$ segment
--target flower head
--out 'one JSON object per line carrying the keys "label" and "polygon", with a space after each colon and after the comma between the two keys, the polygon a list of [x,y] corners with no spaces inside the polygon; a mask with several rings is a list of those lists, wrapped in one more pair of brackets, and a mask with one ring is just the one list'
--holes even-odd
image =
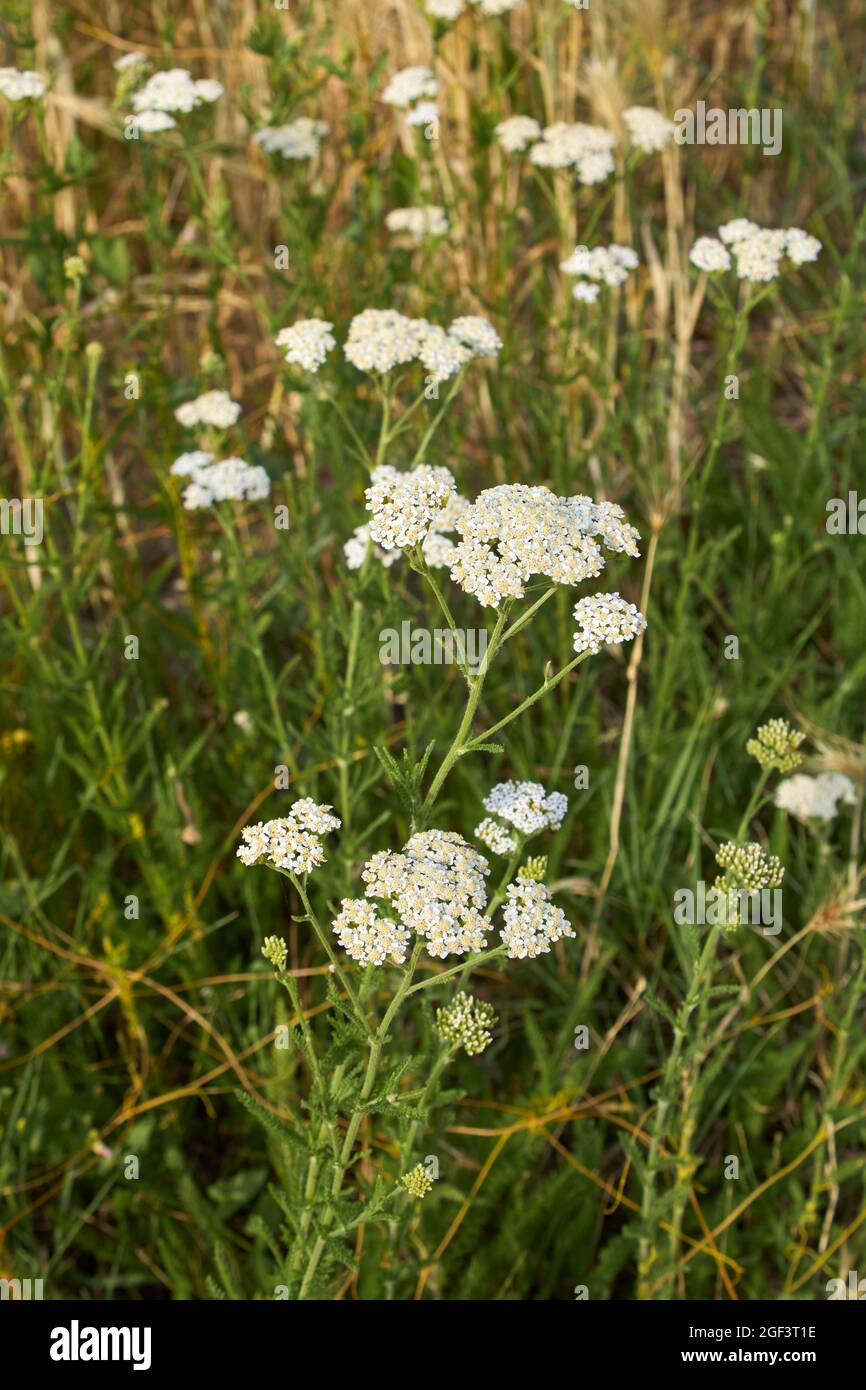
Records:
{"label": "flower head", "polygon": [[827,772],[814,777],[804,774],[798,774],[779,783],[774,798],[775,805],[803,822],[811,820],[830,821],[836,817],[839,803],[857,805],[857,795],[855,785],[851,779],[843,774]]}
{"label": "flower head", "polygon": [[180,424],[186,427],[206,425],[225,430],[235,424],[241,413],[241,406],[232,400],[225,390],[211,390],[191,401],[183,404],[175,410],[175,416]]}
{"label": "flower head", "polygon": [[432,1190],[433,1180],[429,1175],[423,1164],[419,1163],[400,1178],[400,1182],[410,1195],[418,1200],[422,1199]]}
{"label": "flower head", "polygon": [[214,457],[212,453],[204,450],[196,450],[183,453],[174,461],[169,472],[174,476],[191,477],[211,463]]}
{"label": "flower head", "polygon": [[213,103],[223,94],[221,83],[211,79],[194,80],[188,70],[176,68],[153,74],[141,89],[132,96],[132,108],[137,113],[155,111],[188,113],[204,103]]}
{"label": "flower head", "polygon": [[275,344],[285,350],[285,362],[315,373],[325,362],[329,351],[336,347],[336,341],[331,333],[333,326],[331,322],[314,318],[299,321],[288,327],[281,329],[274,340]]}
{"label": "flower head", "polygon": [[522,115],[516,115],[497,123],[494,133],[502,149],[509,153],[519,153],[524,151],[530,143],[538,140],[541,135],[541,126],[535,118]]}
{"label": "flower head", "polygon": [[580,183],[590,185],[600,182],[614,172],[615,165],[611,152],[616,143],[616,138],[609,130],[581,123],[570,124],[559,121],[545,128],[540,141],[531,146],[529,160],[538,167],[557,168],[573,167]]}
{"label": "flower head", "polygon": [[789,259],[796,265],[812,262],[816,260],[822,248],[822,242],[799,228],[788,228],[786,235],[786,251]]}
{"label": "flower head", "polygon": [[293,121],[279,126],[264,128],[254,133],[252,140],[266,153],[279,155],[286,160],[306,160],[316,158],[320,151],[322,138],[329,133],[330,126],[327,122],[307,117],[300,117]]}
{"label": "flower head", "polygon": [[483,803],[486,810],[512,825],[526,835],[532,835],[547,829],[559,829],[567,812],[568,806],[567,798],[560,792],[547,793],[541,783],[526,781],[520,782],[506,781],[496,785],[484,799]]}
{"label": "flower head", "polygon": [[340,827],[341,820],[332,814],[330,805],[318,805],[309,798],[303,798],[293,804],[287,816],[248,826],[241,832],[243,842],[236,854],[247,867],[263,862],[271,868],[284,869],[297,874],[305,874],[326,860],[321,840],[330,831]]}
{"label": "flower head", "polygon": [[805,734],[792,728],[788,721],[776,717],[757,729],[755,737],[746,742],[746,751],[755,758],[763,769],[770,770],[775,769],[783,773],[792,771],[803,763],[803,756],[797,750],[805,738]]}
{"label": "flower head", "polygon": [[518,842],[514,836],[503,826],[497,821],[491,818],[485,818],[475,829],[474,836],[493,853],[501,856],[508,855],[517,849]]}
{"label": "flower head", "polygon": [[409,363],[417,357],[418,339],[417,321],[393,310],[367,309],[352,319],[344,349],[347,358],[359,371],[387,373],[396,366]]}
{"label": "flower head", "polygon": [[399,923],[378,914],[375,905],[365,899],[342,899],[341,911],[332,924],[332,929],[347,954],[359,964],[383,965],[387,960],[394,964],[401,964],[405,962],[410,935],[409,931]]}
{"label": "flower head", "polygon": [[386,550],[411,549],[425,538],[449,498],[457,492],[453,476],[447,468],[422,465],[406,473],[401,473],[390,465],[384,465],[374,470],[371,486],[366,489],[367,508],[371,513],[370,534],[375,542]]}
{"label": "flower head", "polygon": [[450,577],[465,591],[474,595],[483,606],[498,607],[503,598],[524,596],[526,583],[534,575],[543,575],[558,583],[575,585],[585,578],[598,576],[604,563],[599,545],[590,536],[591,525],[572,499],[559,498],[546,488],[515,484],[485,489],[456,522],[462,539],[456,550]]}
{"label": "flower head", "polygon": [[461,990],[454,998],[450,1004],[437,1010],[436,1017],[436,1029],[442,1040],[456,1048],[462,1047],[469,1056],[480,1054],[492,1041],[492,1030],[497,1021],[492,1006]]}
{"label": "flower head", "polygon": [[438,81],[432,70],[424,66],[411,66],[397,72],[391,79],[382,93],[381,100],[390,105],[403,109],[422,98],[435,97],[438,91]]}
{"label": "flower head", "polygon": [[479,315],[466,315],[455,318],[449,326],[448,333],[459,342],[469,348],[474,356],[479,357],[489,356],[493,357],[497,356],[503,345],[499,335],[487,319]]}
{"label": "flower head", "polygon": [[574,937],[575,933],[561,910],[553,904],[549,890],[544,884],[528,878],[521,878],[507,887],[508,902],[503,913],[505,924],[500,933],[510,959],[534,958],[549,951],[555,942],[566,937]]}
{"label": "flower head", "polygon": [[709,273],[728,270],[731,266],[731,256],[723,242],[718,239],[704,236],[698,238],[692,247],[689,256],[690,261],[700,270]]}
{"label": "flower head", "polygon": [[175,128],[177,124],[173,117],[166,112],[158,110],[148,110],[138,113],[134,119],[139,132],[147,134],[156,133]]}
{"label": "flower head", "polygon": [[288,948],[284,939],[274,936],[269,936],[265,938],[261,949],[261,953],[267,961],[273,965],[276,972],[280,973],[285,969],[288,957]]}
{"label": "flower head", "polygon": [[188,475],[192,480],[183,493],[183,505],[188,510],[203,509],[218,501],[261,500],[270,494],[270,479],[265,469],[258,465],[251,465],[238,457],[231,457],[216,463],[190,467]]}
{"label": "flower head", "polygon": [[735,842],[728,842],[720,846],[716,854],[717,864],[726,870],[724,886],[750,891],[781,887],[785,871],[777,857],[766,853],[758,843],[752,842],[740,845]]}
{"label": "flower head", "polygon": [[489,922],[481,913],[486,905],[485,877],[489,872],[488,862],[457,833],[432,830],[413,835],[400,853],[385,851],[375,854],[362,870],[367,896],[383,899],[396,912],[401,926],[425,939],[428,952],[435,959],[484,950]]}
{"label": "flower head", "polygon": [[580,599],[572,610],[579,627],[572,640],[575,652],[598,653],[604,645],[619,644],[633,639],[646,629],[646,619],[634,605],[621,598],[617,591],[609,594],[600,593]]}
{"label": "flower head", "polygon": [[427,236],[442,236],[449,230],[448,220],[443,208],[435,205],[395,209],[387,214],[385,221],[388,230],[394,232],[405,232],[415,241],[420,241]]}
{"label": "flower head", "polygon": [[646,153],[661,151],[674,135],[674,124],[660,112],[654,108],[643,106],[632,106],[624,110],[622,114],[632,145]]}
{"label": "flower head", "polygon": [[16,102],[20,100],[37,100],[43,96],[46,90],[46,81],[38,72],[31,70],[19,70],[14,67],[1,67],[0,72],[0,95],[4,96],[9,102]]}

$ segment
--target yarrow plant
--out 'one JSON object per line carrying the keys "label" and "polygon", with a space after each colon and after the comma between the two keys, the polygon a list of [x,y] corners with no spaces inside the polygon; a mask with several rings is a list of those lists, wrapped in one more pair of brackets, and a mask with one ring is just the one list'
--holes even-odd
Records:
{"label": "yarrow plant", "polygon": [[[335,1266],[355,1209],[343,1191],[359,1128],[367,1114],[380,1107],[406,1115],[395,1179],[371,1192],[361,1220],[395,1212],[401,1193],[424,1195],[429,1179],[413,1148],[418,1133],[412,1110],[417,1093],[398,1080],[379,1080],[388,1039],[404,1004],[423,1006],[427,993],[459,974],[457,995],[437,1008],[436,1031],[442,1047],[419,1094],[431,1101],[446,1063],[459,1052],[476,1057],[491,1040],[494,1014],[465,991],[471,975],[494,962],[531,962],[575,939],[577,932],[546,881],[547,856],[524,857],[530,838],[560,831],[569,805],[564,794],[532,781],[500,781],[483,799],[484,816],[475,820],[475,838],[502,862],[494,875],[488,858],[439,817],[435,806],[458,760],[490,748],[489,739],[519,717],[605,644],[627,641],[645,631],[644,616],[615,593],[582,600],[576,653],[555,676],[546,670],[538,689],[487,729],[477,733],[474,724],[490,665],[557,591],[599,577],[608,556],[637,557],[640,537],[618,505],[582,494],[560,497],[546,487],[510,483],[482,490],[473,500],[461,494],[451,468],[426,461],[429,426],[410,468],[384,461],[388,446],[404,422],[390,423],[389,395],[403,370],[420,361],[434,381],[458,380],[475,358],[495,358],[503,345],[492,323],[478,315],[460,315],[445,328],[394,311],[369,309],[353,318],[342,347],[347,363],[380,385],[383,412],[378,455],[365,490],[367,518],[344,545],[347,570],[365,573],[373,561],[389,572],[398,561],[421,578],[436,612],[454,629],[450,603],[436,575],[446,573],[458,596],[492,612],[493,630],[478,669],[460,666],[467,685],[466,706],[453,738],[429,776],[432,745],[416,763],[379,746],[376,754],[412,829],[402,846],[377,849],[357,868],[364,893],[342,893],[333,905],[324,886],[310,890],[311,875],[325,877],[323,841],[342,819],[306,797],[284,816],[246,828],[238,854],[244,865],[268,867],[287,878],[331,965],[333,1006],[339,1009],[339,1031],[367,1051],[363,1069],[343,1063],[334,1087],[328,1087],[308,1029],[299,1041],[318,1080],[311,1099],[316,1146],[306,1174],[317,1220],[299,1228],[290,1257],[293,1293],[307,1298]],[[330,320],[307,319],[282,330],[276,338],[291,365],[318,374],[337,343]],[[278,939],[267,938],[264,955],[300,1010],[297,988]],[[377,1019],[372,1012],[375,996],[384,990],[387,1003]],[[420,90],[417,75],[397,95]],[[337,1125],[340,1108],[346,1116],[344,1136]]]}

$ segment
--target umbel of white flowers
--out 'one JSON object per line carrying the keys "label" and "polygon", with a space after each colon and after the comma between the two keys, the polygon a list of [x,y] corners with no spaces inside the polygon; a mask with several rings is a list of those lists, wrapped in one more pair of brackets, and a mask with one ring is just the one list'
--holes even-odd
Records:
{"label": "umbel of white flowers", "polygon": [[[410,552],[420,545],[430,567],[449,567],[451,580],[485,607],[498,608],[504,600],[524,597],[527,583],[536,575],[570,586],[598,576],[606,563],[602,549],[638,557],[639,532],[626,522],[620,506],[581,495],[561,499],[544,486],[502,485],[483,491],[473,503],[459,496],[453,475],[443,466],[421,465],[406,473],[387,465],[375,469],[366,496],[371,518],[368,528],[360,527],[344,549],[348,565],[357,569],[364,561],[368,537],[382,563],[389,565],[400,552]],[[605,643],[629,640],[646,627],[644,616],[614,593],[583,599],[575,610],[581,642],[575,649],[598,651],[601,637]],[[457,532],[459,538],[449,539],[448,532]]]}
{"label": "umbel of white flowers", "polygon": [[[436,959],[473,954],[485,950],[492,924],[487,908],[486,879],[490,871],[488,861],[456,832],[429,830],[413,835],[399,854],[387,849],[374,854],[361,871],[366,897],[344,900],[331,928],[349,957],[362,965],[404,964],[413,935],[424,942],[430,956]],[[303,876],[324,862],[323,836],[341,824],[329,807],[305,798],[293,804],[287,816],[244,828],[237,857],[248,867],[259,864]],[[562,910],[554,906],[549,889],[536,879],[534,865],[508,886],[500,938],[509,958],[532,958],[549,951],[557,940],[575,935]],[[267,938],[264,954],[279,970],[284,959],[278,938]]]}

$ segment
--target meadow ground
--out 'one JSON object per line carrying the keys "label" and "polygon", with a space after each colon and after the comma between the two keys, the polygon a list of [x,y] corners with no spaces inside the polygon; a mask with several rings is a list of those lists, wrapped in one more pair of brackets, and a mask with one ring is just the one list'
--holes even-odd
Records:
{"label": "meadow ground", "polygon": [[[485,0],[134,1],[3,0],[1,62],[45,81],[0,72],[0,419],[3,490],[0,761],[0,1277],[44,1280],[46,1298],[824,1299],[829,1281],[866,1268],[863,878],[866,485],[863,469],[866,16],[857,0],[616,0]],[[765,113],[749,144],[675,139],[699,109]],[[705,909],[714,881],[766,890],[761,919],[735,927]],[[776,745],[746,751],[758,728],[778,718]],[[239,860],[243,827],[278,820],[249,845]],[[616,591],[632,609],[579,600]]]}

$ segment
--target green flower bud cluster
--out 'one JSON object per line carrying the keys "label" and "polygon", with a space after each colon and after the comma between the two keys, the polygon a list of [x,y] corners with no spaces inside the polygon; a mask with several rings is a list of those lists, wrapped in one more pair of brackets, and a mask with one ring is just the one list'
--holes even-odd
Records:
{"label": "green flower bud cluster", "polygon": [[420,1162],[400,1178],[400,1182],[413,1198],[420,1199],[424,1198],[433,1186],[433,1181],[423,1166]]}
{"label": "green flower bud cluster", "polygon": [[757,729],[755,737],[746,743],[746,751],[758,761],[760,766],[765,769],[776,769],[783,773],[788,773],[801,765],[804,756],[797,751],[806,734],[793,729],[787,721],[777,717]]}
{"label": "green flower bud cluster", "polygon": [[780,888],[785,872],[778,857],[767,854],[759,844],[754,842],[739,845],[734,842],[727,842],[720,847],[716,855],[718,865],[727,870],[725,878],[730,886],[751,891],[767,888]]}
{"label": "green flower bud cluster", "polygon": [[436,1027],[440,1037],[446,1042],[458,1047],[462,1046],[468,1055],[478,1055],[493,1041],[491,1029],[496,1025],[497,1019],[491,1006],[464,992],[459,992],[448,1006],[438,1009],[436,1016]]}
{"label": "green flower bud cluster", "polygon": [[546,873],[548,860],[548,856],[535,856],[527,859],[523,866],[519,869],[517,875],[518,879],[542,882]]}
{"label": "green flower bud cluster", "polygon": [[261,950],[264,958],[272,964],[275,970],[279,973],[285,969],[287,962],[287,946],[284,939],[274,936],[265,937]]}

